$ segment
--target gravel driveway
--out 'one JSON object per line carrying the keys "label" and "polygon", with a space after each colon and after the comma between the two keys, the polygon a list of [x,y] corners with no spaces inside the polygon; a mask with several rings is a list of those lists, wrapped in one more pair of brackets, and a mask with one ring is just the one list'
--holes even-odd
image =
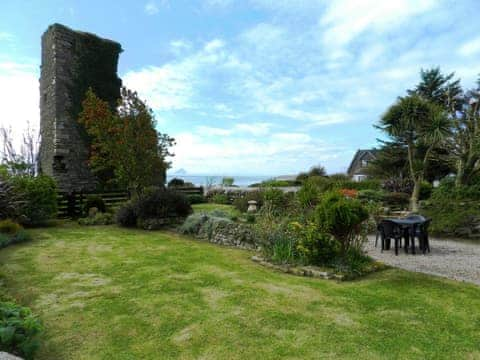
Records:
{"label": "gravel driveway", "polygon": [[480,285],[480,240],[477,244],[452,240],[448,240],[430,239],[431,252],[424,255],[417,249],[417,255],[407,254],[401,248],[397,257],[393,248],[388,251],[381,252],[380,239],[377,248],[374,247],[375,241],[375,237],[370,236],[366,248],[368,254],[375,259],[389,265],[407,270],[441,276],[456,280],[469,282]]}

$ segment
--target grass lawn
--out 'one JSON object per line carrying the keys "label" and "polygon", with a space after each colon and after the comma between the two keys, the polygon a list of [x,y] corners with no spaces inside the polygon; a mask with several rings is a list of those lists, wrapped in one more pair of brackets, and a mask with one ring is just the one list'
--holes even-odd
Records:
{"label": "grass lawn", "polygon": [[149,232],[108,227],[84,227],[66,225],[62,227],[31,230],[34,241],[0,250],[0,265],[3,290],[39,315],[46,328],[38,359],[161,359],[165,358],[204,359],[352,358],[359,359],[393,358],[398,359],[480,359],[480,287],[394,269],[383,271],[354,282],[338,283],[331,281],[305,278],[274,272],[251,261],[249,252],[200,242],[166,232]]}
{"label": "grass lawn", "polygon": [[234,205],[228,205],[209,203],[205,203],[201,204],[196,204],[192,205],[194,212],[201,212],[208,213],[217,210],[223,211],[230,214],[231,215],[240,215],[240,213],[232,206]]}

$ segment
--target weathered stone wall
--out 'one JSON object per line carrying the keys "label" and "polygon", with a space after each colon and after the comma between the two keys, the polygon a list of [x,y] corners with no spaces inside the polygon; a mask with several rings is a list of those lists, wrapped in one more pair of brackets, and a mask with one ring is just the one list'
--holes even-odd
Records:
{"label": "weathered stone wall", "polygon": [[90,191],[96,187],[97,181],[94,175],[90,172],[87,162],[89,154],[88,138],[84,130],[78,123],[78,117],[83,99],[88,88],[92,87],[95,93],[101,98],[109,102],[113,109],[120,94],[121,81],[117,76],[117,66],[121,47],[118,43],[98,37],[92,34],[75,31],[59,24],[54,24],[49,27],[42,37],[42,56],[40,86],[40,109],[41,115],[40,130],[41,140],[39,162],[40,171],[55,178],[60,189],[67,192],[78,191]]}

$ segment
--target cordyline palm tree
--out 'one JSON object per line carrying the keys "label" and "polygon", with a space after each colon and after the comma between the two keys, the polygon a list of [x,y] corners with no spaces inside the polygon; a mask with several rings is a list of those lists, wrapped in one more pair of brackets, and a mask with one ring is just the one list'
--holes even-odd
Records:
{"label": "cordyline palm tree", "polygon": [[378,126],[377,126],[396,142],[403,145],[407,151],[408,165],[411,178],[414,183],[414,187],[411,196],[411,209],[414,213],[418,211],[418,202],[421,184],[425,177],[425,172],[434,148],[441,145],[448,137],[451,131],[451,121],[444,110],[440,106],[426,100],[417,95],[411,95],[404,97],[400,97],[395,104],[390,107],[382,117]]}

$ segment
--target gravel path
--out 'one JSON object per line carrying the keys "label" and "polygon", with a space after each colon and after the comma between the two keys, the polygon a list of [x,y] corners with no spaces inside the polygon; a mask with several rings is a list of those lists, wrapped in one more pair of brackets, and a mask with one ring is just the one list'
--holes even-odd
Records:
{"label": "gravel path", "polygon": [[387,251],[381,252],[380,239],[377,248],[374,247],[375,241],[375,237],[370,237],[366,247],[367,252],[371,257],[389,265],[407,270],[441,276],[456,280],[469,282],[480,285],[480,241],[478,244],[463,242],[456,240],[448,240],[430,239],[431,252],[424,255],[417,249],[417,255],[405,254],[403,248],[398,250],[400,255],[396,256],[393,248]]}

